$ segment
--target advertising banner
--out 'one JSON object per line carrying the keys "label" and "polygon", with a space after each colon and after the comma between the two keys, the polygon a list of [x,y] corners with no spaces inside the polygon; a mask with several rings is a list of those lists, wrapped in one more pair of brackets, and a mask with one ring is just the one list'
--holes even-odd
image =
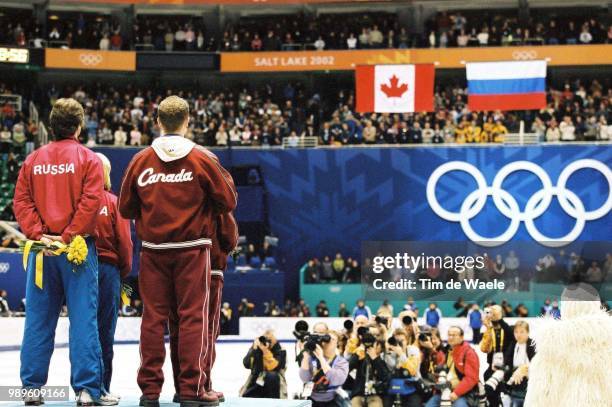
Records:
{"label": "advertising banner", "polygon": [[336,51],[247,52],[221,53],[221,72],[264,72],[297,71],[352,70],[358,65],[407,64],[420,64],[433,63],[438,68],[464,68],[467,62],[545,60],[549,66],[600,65],[612,65],[612,44],[595,45],[527,46],[454,48],[412,49],[342,50]]}
{"label": "advertising banner", "polygon": [[51,49],[49,48],[45,50],[45,68],[75,69],[94,70],[129,71],[136,71],[136,53],[131,51],[107,51],[74,49]]}

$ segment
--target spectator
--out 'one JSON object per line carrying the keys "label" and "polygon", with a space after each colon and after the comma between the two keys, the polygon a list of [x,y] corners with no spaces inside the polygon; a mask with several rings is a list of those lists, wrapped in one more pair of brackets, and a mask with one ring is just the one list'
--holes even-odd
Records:
{"label": "spectator", "polygon": [[286,381],[284,376],[286,365],[286,351],[282,349],[275,336],[272,330],[268,330],[260,337],[256,339],[244,358],[243,363],[244,367],[251,371],[246,383],[244,384],[239,393],[241,397],[252,398],[287,399]]}
{"label": "spectator", "polygon": [[8,294],[6,290],[0,290],[0,317],[6,317],[11,315],[11,311],[8,302]]}
{"label": "spectator", "polygon": [[317,317],[329,317],[329,310],[325,301],[323,300],[321,300],[317,306],[316,309],[316,313]]}
{"label": "spectator", "polygon": [[341,254],[342,253],[337,253],[334,260],[333,261],[332,265],[336,278],[337,282],[342,280],[343,271],[344,273],[345,262]]}
{"label": "spectator", "polygon": [[352,313],[352,318],[355,319],[360,316],[363,315],[369,320],[372,315],[371,309],[366,305],[364,300],[362,299],[357,300],[357,301]]}
{"label": "spectator", "polygon": [[348,318],[350,315],[345,303],[340,303],[339,307],[338,316],[339,317],[344,318]]}
{"label": "spectator", "polygon": [[474,303],[468,312],[467,317],[469,325],[473,332],[472,343],[479,344],[481,339],[482,315],[480,310],[478,304]]}
{"label": "spectator", "polygon": [[104,34],[102,38],[100,39],[99,44],[99,49],[104,51],[108,51],[110,48],[110,44],[111,46],[110,40],[108,34]]}
{"label": "spectator", "polygon": [[555,119],[551,119],[548,129],[546,131],[546,141],[549,142],[556,142],[560,140],[561,138],[561,133],[559,129],[559,127],[557,127],[557,123]]}
{"label": "spectator", "polygon": [[325,256],[321,264],[321,279],[325,281],[330,281],[334,280],[335,275],[331,260],[330,260],[329,256]]}
{"label": "spectator", "polygon": [[133,126],[131,131],[130,132],[130,145],[133,146],[140,146],[143,144],[142,141],[142,133],[139,131],[137,126]]}
{"label": "spectator", "polygon": [[355,33],[350,32],[349,36],[346,41],[347,45],[347,49],[352,50],[356,49],[357,47],[357,41],[358,41],[354,34]]}
{"label": "spectator", "polygon": [[326,44],[322,37],[323,36],[319,36],[317,40],[315,41],[314,46],[316,50],[321,51],[324,49]]}
{"label": "spectator", "polygon": [[425,321],[428,326],[434,328],[438,327],[442,316],[441,310],[438,308],[436,303],[432,302],[427,309],[424,314]]}
{"label": "spectator", "polygon": [[238,306],[238,315],[241,317],[246,316],[244,317],[249,317],[254,315],[254,309],[255,305],[254,304],[249,302],[246,298],[243,298]]}
{"label": "spectator", "polygon": [[127,141],[127,133],[124,131],[123,126],[119,126],[117,130],[115,131],[114,136],[114,145],[117,146],[125,146]]}
{"label": "spectator", "polygon": [[381,48],[384,40],[383,34],[382,34],[377,25],[374,25],[372,29],[369,34],[369,38],[370,46],[373,48]]}
{"label": "spectator", "polygon": [[224,302],[221,309],[220,324],[220,331],[221,335],[228,335],[230,332],[230,325],[232,318],[232,310],[228,302]]}

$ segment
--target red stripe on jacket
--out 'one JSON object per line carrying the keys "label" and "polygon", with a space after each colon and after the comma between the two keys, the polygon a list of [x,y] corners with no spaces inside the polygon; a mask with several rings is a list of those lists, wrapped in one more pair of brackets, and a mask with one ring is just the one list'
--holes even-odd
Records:
{"label": "red stripe on jacket", "polygon": [[119,214],[117,206],[117,197],[109,191],[104,191],[97,219],[97,226],[98,238],[96,241],[96,246],[98,250],[98,256],[101,261],[115,265],[119,268],[122,279],[127,277],[130,273],[132,268],[132,256],[133,246],[131,238],[130,221],[124,218]]}
{"label": "red stripe on jacket", "polygon": [[60,234],[66,244],[76,235],[89,235],[96,236],[96,221],[102,194],[104,190],[103,171],[100,159],[90,150],[72,138],[53,142],[34,151],[26,159],[20,171],[16,186],[13,204],[15,216],[24,234],[30,239],[38,240],[46,233]]}

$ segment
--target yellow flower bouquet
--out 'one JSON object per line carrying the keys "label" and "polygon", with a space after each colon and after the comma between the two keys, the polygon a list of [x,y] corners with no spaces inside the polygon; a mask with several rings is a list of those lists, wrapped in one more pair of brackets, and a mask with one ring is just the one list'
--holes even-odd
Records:
{"label": "yellow flower bouquet", "polygon": [[[30,253],[36,253],[35,276],[35,282],[36,286],[42,289],[43,283],[42,274],[43,276],[43,257],[46,250],[53,255],[60,255],[65,253],[69,262],[76,266],[82,265],[86,260],[88,253],[88,248],[85,239],[81,236],[77,234],[68,245],[58,241],[54,241],[49,247],[41,241],[27,240],[20,242],[20,250],[23,254],[23,262],[24,270],[27,270],[27,266],[28,258]],[[73,272],[77,271],[73,267]]]}

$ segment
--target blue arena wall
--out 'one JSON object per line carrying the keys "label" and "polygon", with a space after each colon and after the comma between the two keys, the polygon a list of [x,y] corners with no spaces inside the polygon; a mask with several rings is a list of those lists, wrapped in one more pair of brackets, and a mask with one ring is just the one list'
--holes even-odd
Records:
{"label": "blue arena wall", "polygon": [[[214,150],[224,166],[259,165],[266,185],[271,229],[280,239],[279,255],[281,267],[287,274],[287,294],[297,293],[299,267],[310,257],[342,252],[346,256],[359,256],[361,240],[399,240],[458,241],[467,240],[460,224],[443,219],[433,211],[426,197],[426,182],[437,167],[450,161],[468,162],[478,168],[490,186],[499,170],[507,164],[518,161],[527,161],[538,165],[547,173],[554,187],[563,169],[577,160],[590,159],[599,161],[609,169],[612,165],[612,148],[608,145],[545,145],[520,147],[494,146],[361,148],[279,149],[248,149]],[[609,179],[594,169],[581,169],[570,176],[566,186],[583,202],[586,211],[597,209],[605,203],[610,195]],[[450,211],[458,211],[468,194],[476,189],[476,180],[468,173],[455,171],[442,177],[436,189],[436,197],[442,207]],[[551,205],[533,222],[541,233],[552,238],[564,236],[574,227],[576,220],[564,212],[554,196]],[[520,210],[524,210],[527,200],[542,187],[542,183],[534,174],[518,170],[507,177],[501,186],[516,199]],[[508,228],[510,220],[501,214],[490,197],[483,209],[470,223],[474,231],[485,237],[497,236]],[[612,236],[612,213],[608,211],[604,216],[587,222],[577,240],[594,241],[610,241]],[[123,172],[133,155],[140,150],[133,148],[100,148],[113,163],[113,188],[118,189]],[[522,222],[512,240],[534,241]]]}
{"label": "blue arena wall", "polygon": [[[299,269],[307,259],[341,252],[346,256],[360,257],[361,240],[463,241],[467,239],[461,225],[441,218],[432,209],[426,197],[426,185],[433,172],[441,165],[450,161],[462,161],[475,165],[490,186],[501,168],[510,163],[524,160],[538,165],[549,177],[554,188],[563,169],[577,160],[588,159],[597,160],[610,170],[612,163],[612,149],[610,145],[545,145],[524,147],[495,146],[362,148],[276,149],[271,150],[253,149],[214,150],[224,166],[260,165],[266,187],[271,229],[279,239],[278,261],[280,269],[285,272],[285,294],[293,296],[299,293]],[[609,199],[612,180],[593,169],[581,169],[568,178],[567,186],[581,201],[586,211],[592,211],[602,206]],[[471,174],[455,171],[440,178],[436,191],[436,197],[442,207],[449,211],[458,211],[467,196],[478,187]],[[575,226],[576,220],[564,212],[554,196],[549,207],[533,222],[540,232],[551,237],[564,236]],[[501,185],[515,199],[521,211],[526,203],[542,186],[541,180],[529,172],[519,171],[509,175]],[[510,222],[495,206],[490,196],[482,211],[471,220],[473,230],[485,237],[496,236],[506,230]],[[0,287],[8,289],[13,307],[22,295],[24,278],[19,255],[2,255],[0,261],[9,265],[0,268]],[[612,213],[608,211],[597,219],[587,220],[577,241],[610,241],[612,236]],[[125,169],[138,148],[99,148],[113,163],[112,183],[117,192]],[[522,222],[512,240],[534,241]]]}

